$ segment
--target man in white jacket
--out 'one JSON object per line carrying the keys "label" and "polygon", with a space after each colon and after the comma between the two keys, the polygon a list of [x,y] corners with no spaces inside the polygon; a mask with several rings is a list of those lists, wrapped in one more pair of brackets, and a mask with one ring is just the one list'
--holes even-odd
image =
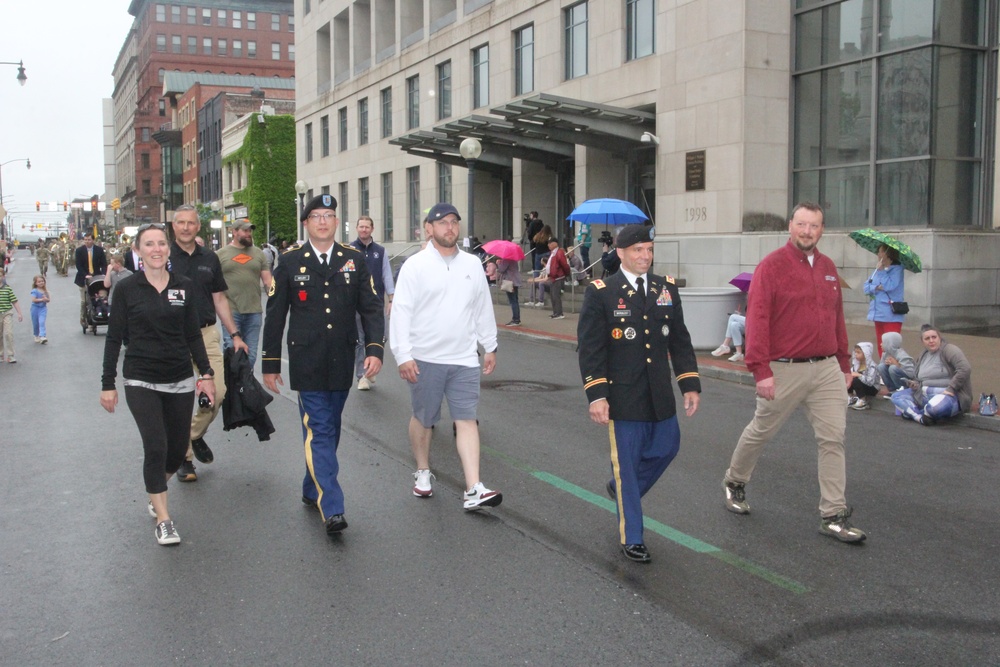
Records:
{"label": "man in white jacket", "polygon": [[410,384],[413,415],[409,424],[409,438],[416,462],[413,494],[424,499],[433,495],[429,458],[432,427],[440,419],[442,400],[447,399],[451,416],[455,423],[456,444],[466,482],[464,509],[471,510],[497,506],[502,502],[502,494],[483,485],[479,478],[480,444],[476,411],[480,394],[479,345],[484,349],[483,374],[491,374],[496,366],[497,330],[487,281],[478,257],[459,251],[460,217],[456,208],[448,203],[440,203],[431,208],[424,223],[424,230],[430,242],[425,249],[408,259],[401,268],[395,291],[389,339],[402,378]]}

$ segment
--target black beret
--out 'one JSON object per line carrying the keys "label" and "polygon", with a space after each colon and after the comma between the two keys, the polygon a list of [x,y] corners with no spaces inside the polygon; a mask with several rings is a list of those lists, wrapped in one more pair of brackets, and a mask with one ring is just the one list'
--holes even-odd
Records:
{"label": "black beret", "polygon": [[617,237],[616,244],[618,248],[627,248],[637,243],[652,242],[655,236],[655,232],[654,227],[640,224],[631,224],[622,227]]}
{"label": "black beret", "polygon": [[322,194],[315,197],[308,202],[303,209],[300,216],[300,221],[305,221],[310,213],[315,210],[320,208],[327,209],[336,210],[337,206],[337,199],[328,194]]}

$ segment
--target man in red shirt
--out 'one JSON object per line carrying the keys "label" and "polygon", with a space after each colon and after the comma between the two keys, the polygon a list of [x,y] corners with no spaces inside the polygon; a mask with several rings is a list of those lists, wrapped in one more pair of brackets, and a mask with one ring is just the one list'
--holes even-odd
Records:
{"label": "man in red shirt", "polygon": [[849,543],[861,543],[867,534],[848,523],[852,512],[845,500],[846,468],[844,449],[847,398],[846,387],[851,382],[850,357],[839,278],[834,263],[815,248],[825,230],[822,207],[812,203],[801,203],[794,207],[789,225],[789,243],[766,256],[755,270],[749,293],[747,311],[745,361],[756,382],[757,401],[754,418],[741,434],[724,479],[726,509],[738,514],[750,513],[744,489],[765,446],[801,403],[805,408],[817,441],[820,494],[821,533]]}

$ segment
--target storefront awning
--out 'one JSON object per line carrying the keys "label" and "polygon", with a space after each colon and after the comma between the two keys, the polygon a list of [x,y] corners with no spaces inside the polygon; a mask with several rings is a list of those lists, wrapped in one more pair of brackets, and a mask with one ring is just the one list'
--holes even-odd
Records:
{"label": "storefront awning", "polygon": [[511,170],[514,158],[540,163],[554,170],[560,163],[573,159],[576,144],[623,155],[641,144],[642,133],[655,131],[655,117],[654,113],[570,99],[542,93],[490,109],[490,115],[472,115],[437,126],[430,130],[417,131],[392,139],[389,143],[400,147],[407,153],[459,166],[467,166],[458,148],[465,138],[474,137],[482,142],[483,152],[475,167],[485,171],[502,172]]}

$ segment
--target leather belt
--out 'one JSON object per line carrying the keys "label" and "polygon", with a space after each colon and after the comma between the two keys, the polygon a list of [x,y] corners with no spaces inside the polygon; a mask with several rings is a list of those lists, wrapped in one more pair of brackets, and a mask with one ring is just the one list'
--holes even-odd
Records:
{"label": "leather belt", "polygon": [[825,356],[817,356],[805,358],[779,358],[774,361],[785,363],[814,363],[828,359],[835,355],[827,355]]}

